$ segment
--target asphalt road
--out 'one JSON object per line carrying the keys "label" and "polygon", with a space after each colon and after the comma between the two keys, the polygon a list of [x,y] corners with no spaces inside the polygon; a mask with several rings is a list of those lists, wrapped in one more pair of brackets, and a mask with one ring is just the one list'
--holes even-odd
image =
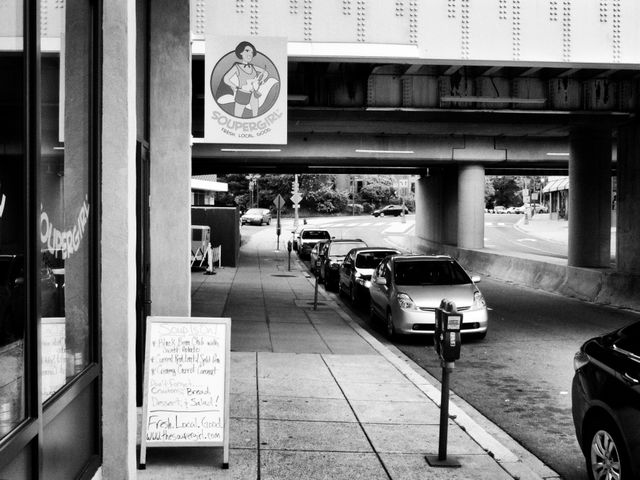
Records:
{"label": "asphalt road", "polygon": [[[461,356],[451,377],[451,389],[519,442],[567,480],[585,480],[587,476],[583,458],[576,441],[571,413],[571,380],[573,376],[573,355],[584,341],[596,335],[620,327],[640,318],[640,314],[586,303],[485,278],[479,285],[490,309],[489,335],[483,340],[468,341],[463,344]],[[324,225],[337,237],[361,237],[371,245],[389,245],[412,233],[412,219],[386,218],[382,221],[361,217],[339,217],[325,220],[313,220],[314,225]],[[434,377],[440,379],[441,367],[430,338],[405,338],[395,342],[397,347]],[[352,306],[343,298],[345,305],[363,326],[379,337],[383,336],[384,326],[370,323],[367,305]],[[511,234],[514,227],[504,227]]]}
{"label": "asphalt road", "polygon": [[555,241],[546,240],[524,232],[516,228],[516,223],[523,220],[523,215],[513,214],[485,214],[485,250],[492,251],[498,253],[507,251],[516,255],[520,254],[535,255],[542,257],[562,258],[566,259],[568,255],[568,247],[566,242],[562,243]]}
{"label": "asphalt road", "polygon": [[[583,342],[596,335],[620,327],[640,318],[636,313],[598,306],[538,291],[534,291],[484,278],[480,286],[491,309],[489,333],[484,340],[463,341],[460,360],[456,362],[450,381],[450,389],[478,410],[567,480],[587,480],[583,457],[576,442],[571,413],[571,383],[573,375],[573,356]],[[431,338],[417,338],[407,337],[393,342],[401,351],[436,378],[441,380],[441,365],[434,351]],[[366,305],[353,306],[344,298],[345,305],[364,327],[380,338],[385,334],[382,322],[371,323]]]}

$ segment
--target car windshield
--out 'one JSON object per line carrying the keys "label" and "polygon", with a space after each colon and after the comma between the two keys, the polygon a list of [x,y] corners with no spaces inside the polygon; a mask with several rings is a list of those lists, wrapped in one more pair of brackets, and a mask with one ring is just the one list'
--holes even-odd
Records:
{"label": "car windshield", "polygon": [[246,215],[262,215],[263,211],[262,209],[258,209],[252,208],[253,209],[249,209],[246,213]]}
{"label": "car windshield", "polygon": [[397,252],[387,251],[373,251],[371,252],[362,252],[357,255],[355,265],[357,268],[370,269],[376,268],[381,261],[387,256]]}
{"label": "car windshield", "polygon": [[328,239],[331,237],[330,236],[329,232],[322,230],[306,230],[302,232],[301,237],[303,239]]}
{"label": "car windshield", "polygon": [[451,285],[472,283],[468,276],[458,264],[449,260],[419,260],[417,261],[401,261],[395,263],[395,270],[394,277],[396,285],[402,285],[406,286],[417,285]]}
{"label": "car windshield", "polygon": [[351,249],[366,246],[359,242],[349,242],[347,243],[335,243],[330,245],[329,252],[329,256],[346,256]]}

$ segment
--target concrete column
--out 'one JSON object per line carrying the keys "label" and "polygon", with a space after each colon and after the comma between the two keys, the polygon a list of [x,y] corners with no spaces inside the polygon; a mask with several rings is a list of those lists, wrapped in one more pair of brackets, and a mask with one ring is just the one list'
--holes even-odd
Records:
{"label": "concrete column", "polygon": [[640,204],[640,123],[634,123],[618,129],[617,179],[617,213],[616,248],[617,270],[624,273],[640,274],[640,217],[637,212]]}
{"label": "concrete column", "polygon": [[[101,262],[102,410],[103,457],[102,476],[105,480],[136,478],[136,420],[135,353],[136,323],[135,303],[136,285],[136,227],[135,222],[136,174],[135,51],[136,21],[134,0],[111,0],[103,3],[103,39],[102,148]],[[79,2],[67,2],[68,7]]]}
{"label": "concrete column", "polygon": [[484,167],[477,165],[459,166],[458,179],[458,193],[457,246],[461,248],[468,248],[472,249],[484,247],[484,194],[485,176]]}
{"label": "concrete column", "polygon": [[610,130],[576,129],[570,135],[569,184],[569,198],[570,210],[569,215],[568,266],[601,268],[610,266],[611,255],[611,150],[612,146]]}
{"label": "concrete column", "polygon": [[442,224],[443,214],[443,201],[442,194],[443,174],[441,170],[435,169],[431,169],[429,176],[421,176],[416,183],[415,200],[416,204],[415,233],[419,239],[429,245],[442,243],[443,239],[443,228]]}
{"label": "concrete column", "polygon": [[458,180],[458,167],[449,167],[444,169],[442,180],[442,197],[443,201],[442,218],[442,228],[443,230],[442,243],[454,246],[458,245],[458,217],[459,213],[458,202],[458,189],[459,185]]}
{"label": "concrete column", "polygon": [[151,315],[190,316],[190,273],[189,256],[190,252],[191,198],[190,190],[191,170],[191,65],[189,0],[155,0],[149,3],[150,13],[150,195],[150,271]]}

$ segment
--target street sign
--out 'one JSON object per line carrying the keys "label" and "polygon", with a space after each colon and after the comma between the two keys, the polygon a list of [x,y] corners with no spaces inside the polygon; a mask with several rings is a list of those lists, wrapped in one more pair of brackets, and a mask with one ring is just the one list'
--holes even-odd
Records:
{"label": "street sign", "polygon": [[279,194],[274,200],[273,203],[279,211],[285,204],[285,201],[283,197]]}
{"label": "street sign", "polygon": [[296,192],[291,197],[291,202],[295,205],[299,204],[303,197],[302,196],[300,193]]}

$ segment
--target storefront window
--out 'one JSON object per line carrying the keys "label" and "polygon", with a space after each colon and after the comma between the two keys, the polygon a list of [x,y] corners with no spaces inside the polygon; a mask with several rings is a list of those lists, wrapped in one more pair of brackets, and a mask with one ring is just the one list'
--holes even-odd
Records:
{"label": "storefront window", "polygon": [[24,256],[25,252],[25,178],[26,160],[25,155],[24,78],[23,71],[24,66],[22,17],[23,5],[21,1],[15,1],[2,5],[4,18],[16,18],[17,22],[0,22],[0,130],[0,216],[0,438],[4,437],[25,418],[25,400],[24,396],[25,374],[25,332],[26,308]]}
{"label": "storefront window", "polygon": [[54,12],[47,11],[47,28],[41,31],[41,94],[42,125],[38,196],[40,203],[39,223],[42,390],[43,401],[47,399],[83,370],[89,363],[89,335],[90,235],[89,220],[92,214],[92,207],[89,200],[91,152],[90,136],[91,120],[91,38],[90,21],[85,22],[86,30],[76,23],[73,34],[64,35],[65,23],[65,2],[56,2]]}

